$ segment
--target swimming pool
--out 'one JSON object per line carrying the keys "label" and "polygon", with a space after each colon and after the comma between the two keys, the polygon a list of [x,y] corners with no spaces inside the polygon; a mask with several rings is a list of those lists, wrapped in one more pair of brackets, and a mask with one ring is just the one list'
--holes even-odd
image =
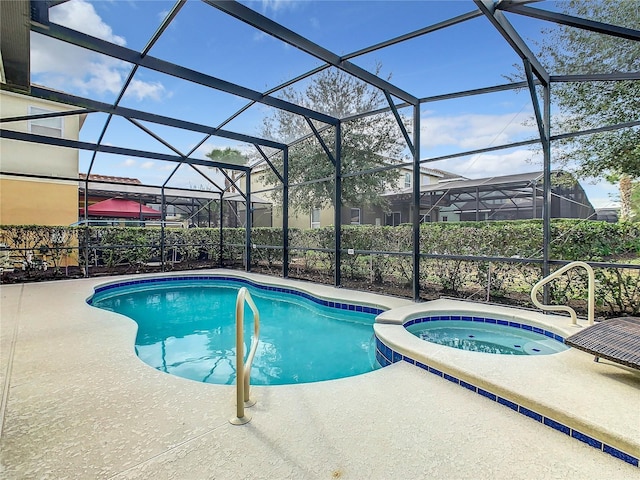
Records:
{"label": "swimming pool", "polygon": [[[214,276],[188,277],[160,277],[98,286],[89,301],[91,305],[127,316],[139,325],[134,347],[140,359],[152,367],[164,372],[205,383],[235,384],[235,303],[238,290],[242,285],[248,288],[260,312],[260,341],[251,373],[251,383],[255,385],[274,385],[312,382],[347,377],[372,371],[380,366],[375,359],[374,318],[383,310],[377,307],[325,300],[297,290],[265,285],[238,278]],[[247,308],[245,312],[245,342],[248,351],[253,326],[252,311]]]}
{"label": "swimming pool", "polygon": [[425,341],[463,350],[484,353],[508,355],[546,355],[560,352],[568,348],[562,342],[562,338],[551,331],[518,322],[479,316],[457,315],[442,315],[417,318],[407,322],[403,325],[409,332]]}

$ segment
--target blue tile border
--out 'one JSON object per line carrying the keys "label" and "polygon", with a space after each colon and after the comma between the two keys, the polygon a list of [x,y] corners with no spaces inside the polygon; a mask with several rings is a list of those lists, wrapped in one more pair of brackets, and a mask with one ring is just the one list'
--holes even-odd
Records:
{"label": "blue tile border", "polygon": [[94,293],[87,301],[88,304],[93,305],[93,299],[97,294],[120,288],[146,284],[166,284],[171,282],[188,281],[213,281],[239,283],[237,284],[248,285],[260,290],[268,291],[287,294],[304,298],[325,307],[376,315],[382,314],[385,310],[380,308],[360,304],[342,303],[322,299],[305,292],[291,288],[269,285],[265,285],[243,278],[220,275],[192,275],[190,276],[175,276],[157,277],[132,280],[127,280],[94,287]]}
{"label": "blue tile border", "polygon": [[631,464],[637,467],[639,466],[638,459],[615,448],[605,444],[603,446],[603,451],[621,460]]}
{"label": "blue tile border", "polygon": [[477,393],[493,401],[497,401],[497,395],[485,390],[478,387],[477,389]]}
{"label": "blue tile border", "polygon": [[518,404],[515,403],[502,397],[497,396],[497,403],[498,403],[507,407],[515,411],[518,411]]}
{"label": "blue tile border", "polygon": [[548,426],[557,430],[567,435],[571,436],[571,429],[568,427],[562,424],[551,419],[545,417],[543,420],[543,423]]}
{"label": "blue tile border", "polygon": [[435,321],[467,321],[481,323],[485,323],[510,327],[524,330],[539,334],[555,340],[561,343],[564,343],[564,338],[556,333],[540,328],[517,322],[486,317],[459,315],[437,315],[433,316],[428,316],[410,319],[403,324],[404,328],[421,323]]}
{"label": "blue tile border", "polygon": [[[617,449],[566,425],[507,399],[443,372],[417,360],[400,354],[389,347],[376,336],[376,358],[382,367],[401,361],[405,361],[426,371],[449,381],[509,408],[523,415],[558,431],[636,467],[640,467],[640,459]],[[442,320],[442,317],[429,317],[431,322],[437,318]]]}
{"label": "blue tile border", "polygon": [[542,423],[543,421],[543,416],[540,414],[536,412],[522,406],[519,406],[518,412],[522,414],[537,421]]}
{"label": "blue tile border", "polygon": [[576,430],[571,430],[571,437],[576,439],[598,449],[603,449],[603,443],[592,437],[582,433]]}

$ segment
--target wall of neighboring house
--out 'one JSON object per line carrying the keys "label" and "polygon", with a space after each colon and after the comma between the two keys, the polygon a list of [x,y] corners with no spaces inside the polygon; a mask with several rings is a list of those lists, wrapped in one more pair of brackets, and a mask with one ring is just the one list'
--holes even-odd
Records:
{"label": "wall of neighboring house", "polygon": [[[297,212],[291,209],[289,212],[289,228],[304,229],[325,227],[327,226],[334,225],[334,211],[333,206],[318,210],[320,212]],[[273,207],[273,226],[282,226],[282,209],[278,207]]]}
{"label": "wall of neighboring house", "polygon": [[[341,212],[341,221],[343,225],[359,224],[380,225],[397,225],[411,221],[410,202],[405,202],[395,205],[392,201],[386,208],[360,205],[343,205]],[[317,212],[296,212],[290,208],[289,217],[289,227],[303,229],[324,227],[334,225],[334,208],[330,206],[321,209]],[[388,193],[405,191],[411,188],[413,177],[412,170],[408,168],[399,168],[398,173],[398,180]],[[272,192],[260,192],[261,189],[269,188],[265,185],[260,168],[251,175],[251,184],[252,192],[267,200],[273,201]],[[435,172],[428,169],[423,169],[420,176],[421,185],[427,185],[438,181],[441,176]],[[282,209],[274,206],[272,213],[272,226],[282,226]],[[265,220],[261,218],[261,224]]]}
{"label": "wall of neighboring house", "polygon": [[[273,202],[273,207],[269,208],[263,204],[254,206],[254,226],[265,226],[282,227],[282,208],[275,204],[272,191],[262,192],[260,191],[266,188],[271,188],[271,186],[266,185],[260,169],[252,173],[251,178],[251,191],[264,200]],[[308,229],[308,228],[332,225],[334,224],[334,216],[332,207],[320,209],[319,216],[314,216],[312,212],[297,212],[292,209],[289,212],[289,228]],[[245,191],[244,184],[245,180],[243,176],[240,182],[240,187]],[[320,220],[312,225],[312,219]],[[271,214],[271,222],[266,216]]]}
{"label": "wall of neighboring house", "polygon": [[[46,179],[37,179],[1,174],[0,179],[0,224],[8,225],[14,224],[68,225],[78,221],[78,183],[66,180]],[[7,173],[29,174],[58,177],[78,178],[78,151],[74,149],[64,148],[6,139],[2,138],[0,142],[1,157],[0,162],[0,172]],[[35,121],[12,122],[3,124],[5,129],[77,140],[83,119],[78,115]],[[74,110],[74,107],[36,99],[6,91],[0,91],[0,101],[3,117],[25,116],[31,114]]]}
{"label": "wall of neighboring house", "polygon": [[[386,192],[387,205],[383,207],[366,207],[361,209],[362,224],[396,226],[402,223],[410,223],[412,220],[412,211],[413,207],[412,196],[412,190],[413,174],[411,169],[407,168],[401,168],[398,175],[398,180],[394,188]],[[420,185],[428,185],[436,182],[443,176],[435,171],[429,169],[423,168],[420,175]],[[349,214],[349,210],[343,216],[343,223],[349,224],[349,218],[344,216]],[[428,210],[421,211],[421,215],[428,215]]]}

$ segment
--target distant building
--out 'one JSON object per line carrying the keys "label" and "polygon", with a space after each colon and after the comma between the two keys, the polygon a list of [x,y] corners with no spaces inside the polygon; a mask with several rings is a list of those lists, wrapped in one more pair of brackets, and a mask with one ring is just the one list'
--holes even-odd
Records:
{"label": "distant building", "polygon": [[[83,212],[84,208],[85,196],[89,207],[99,202],[115,197],[134,201],[143,205],[160,211],[162,207],[162,188],[157,186],[145,185],[137,178],[91,174],[87,177],[86,173],[80,173],[78,185],[79,194],[78,213],[79,219],[83,220],[84,216]],[[198,223],[198,219],[205,226],[209,226],[217,217],[214,212],[212,216],[210,203],[218,197],[215,192],[173,188],[167,187],[165,191],[165,219],[174,222],[185,220]]]}
{"label": "distant building", "polygon": [[[464,178],[445,171],[421,167],[420,184],[420,222],[438,222],[512,220],[542,218],[543,198],[543,172],[536,172],[475,179]],[[342,207],[341,220],[343,225],[365,224],[394,226],[412,221],[413,203],[412,173],[410,168],[399,168],[398,183],[382,194],[388,202],[385,208],[365,205],[346,205]],[[581,185],[565,172],[553,172],[552,178],[551,218],[571,218],[596,219],[595,211]],[[318,209],[305,214],[292,214],[289,223],[290,227],[301,228],[317,228],[334,224],[333,208]],[[259,172],[252,175],[252,191],[258,191],[265,186]],[[274,209],[272,223],[263,217],[261,225],[280,225],[282,220],[278,209]],[[261,194],[267,200],[269,194]]]}
{"label": "distant building", "polygon": [[[344,205],[341,210],[341,222],[345,225],[353,224],[394,225],[411,221],[408,214],[392,210],[384,210],[365,205]],[[307,213],[297,213],[290,210],[289,227],[294,228],[318,228],[334,224],[334,210],[332,206],[325,208],[316,208]],[[262,209],[259,216],[254,214],[254,226],[277,226],[282,224],[282,209],[270,208],[261,203]],[[412,169],[408,167],[399,167],[397,184],[391,186],[383,195],[393,195],[405,190],[411,190],[413,179]],[[439,170],[420,167],[420,180],[421,188],[452,176],[451,174]],[[259,167],[254,169],[251,176],[252,182],[252,190],[259,193],[261,201],[271,202],[269,192],[260,193],[261,190],[269,187],[265,184],[263,171],[266,167]]]}
{"label": "distant building", "polygon": [[596,210],[597,220],[601,221],[605,221],[611,223],[618,223],[618,208],[597,208]]}
{"label": "distant building", "polygon": [[[434,184],[420,186],[420,214],[421,222],[443,222],[513,220],[542,218],[543,198],[543,172],[528,173],[472,179],[448,177]],[[552,176],[551,201],[551,218],[569,218],[596,219],[595,211],[581,185],[566,172],[553,172]],[[387,194],[392,214],[402,219],[410,219],[413,206],[411,189],[407,189],[399,193],[391,193]],[[396,224],[395,220],[391,222],[387,216],[386,225]]]}
{"label": "distant building", "polygon": [[[163,208],[163,190],[165,219],[174,226],[180,221],[184,226],[191,225],[205,227],[219,226],[220,222],[219,193],[213,190],[175,187],[164,187],[153,185],[146,185],[136,178],[90,174],[87,180],[87,173],[80,173],[77,187],[79,191],[77,215],[82,222],[86,191],[88,206],[114,197],[131,200],[159,211]],[[244,198],[237,193],[228,193],[224,196],[222,225],[228,227],[244,226],[245,218]],[[271,220],[271,204],[262,200],[258,196],[252,195],[252,209],[254,220],[254,226],[271,226],[258,223],[263,216],[266,222]],[[268,215],[260,213],[268,208]],[[135,221],[128,224],[135,225]]]}

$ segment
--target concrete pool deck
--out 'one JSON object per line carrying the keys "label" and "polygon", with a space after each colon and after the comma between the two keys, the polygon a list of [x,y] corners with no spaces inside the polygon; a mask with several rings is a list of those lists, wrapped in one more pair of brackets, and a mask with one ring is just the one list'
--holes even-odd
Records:
{"label": "concrete pool deck", "polygon": [[[312,384],[252,388],[258,404],[250,410],[254,419],[245,426],[233,426],[227,421],[236,412],[234,387],[203,384],[160,373],[140,361],[134,354],[135,322],[85,304],[94,286],[117,279],[113,277],[0,286],[0,381],[3,386],[1,405],[0,477],[8,479],[55,479],[132,478],[221,479],[251,478],[278,479],[355,479],[428,478],[432,479],[525,478],[627,479],[640,477],[640,469],[404,361],[357,377]],[[640,372],[603,362],[596,365],[589,354],[573,350],[546,357],[528,357],[505,365],[485,355],[470,360],[455,349],[438,353],[438,361],[472,373],[478,370],[506,389],[517,389],[522,398],[555,406],[588,425],[603,429],[640,452]],[[328,287],[253,275],[259,281],[286,283],[323,295],[396,307],[413,304],[405,300]]]}

